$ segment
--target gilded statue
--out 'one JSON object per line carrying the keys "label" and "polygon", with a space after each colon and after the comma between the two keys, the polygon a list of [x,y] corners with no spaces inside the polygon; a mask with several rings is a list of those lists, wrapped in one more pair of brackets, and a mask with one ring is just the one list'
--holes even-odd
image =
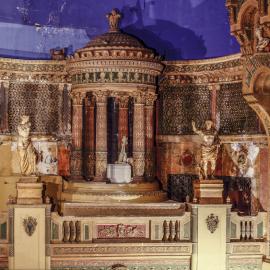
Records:
{"label": "gilded statue", "polygon": [[114,32],[119,30],[119,22],[121,18],[121,14],[115,9],[114,9],[110,12],[112,13],[107,14],[106,16],[108,19],[109,23],[109,27],[110,27],[109,31]]}
{"label": "gilded statue", "polygon": [[198,130],[195,125],[195,121],[192,121],[192,127],[194,132],[199,135],[203,142],[201,146],[201,158],[200,169],[199,178],[202,179],[208,179],[208,166],[210,162],[210,178],[213,179],[216,166],[218,152],[220,145],[220,141],[218,137],[218,131],[215,129],[213,121],[209,120],[208,120],[206,121],[205,122],[205,128],[201,130]]}
{"label": "gilded statue", "polygon": [[121,151],[120,151],[118,159],[118,163],[127,163],[128,159],[127,158],[126,147],[128,143],[128,140],[126,136],[123,136],[122,139],[121,147]]}
{"label": "gilded statue", "polygon": [[24,115],[21,117],[21,121],[19,124],[17,128],[18,132],[18,142],[17,140],[18,145],[17,146],[18,152],[20,159],[20,166],[22,175],[28,176],[37,174],[36,173],[36,161],[37,157],[36,152],[31,140],[30,136],[30,132],[31,124],[29,120],[29,116]]}

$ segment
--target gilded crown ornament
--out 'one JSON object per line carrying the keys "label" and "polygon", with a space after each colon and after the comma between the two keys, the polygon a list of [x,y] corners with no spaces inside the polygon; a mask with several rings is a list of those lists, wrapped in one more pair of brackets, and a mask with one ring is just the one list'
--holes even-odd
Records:
{"label": "gilded crown ornament", "polygon": [[107,17],[109,24],[109,32],[118,32],[119,30],[119,23],[122,16],[121,15],[117,9],[113,9],[113,10],[105,16]]}

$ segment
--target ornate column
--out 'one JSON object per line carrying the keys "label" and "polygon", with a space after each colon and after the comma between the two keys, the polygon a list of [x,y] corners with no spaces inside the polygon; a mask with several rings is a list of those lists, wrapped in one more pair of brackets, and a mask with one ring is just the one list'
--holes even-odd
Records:
{"label": "ornate column", "polygon": [[83,101],[85,97],[85,93],[77,92],[71,92],[72,102],[72,144],[71,165],[71,176],[78,176],[76,177],[82,176],[82,140],[83,118]]}
{"label": "ornate column", "polygon": [[128,139],[128,108],[129,96],[119,96],[117,99],[119,106],[119,111],[118,130],[118,153],[120,150],[123,136],[126,136]]}
{"label": "ornate column", "polygon": [[102,181],[104,180],[106,176],[107,162],[107,93],[101,91],[99,92],[95,92],[94,95],[96,99],[96,154],[95,175],[95,181]]}
{"label": "ornate column", "polygon": [[8,118],[8,95],[9,85],[10,85],[9,81],[1,81],[0,84],[0,131],[3,132],[7,132],[9,131]]}
{"label": "ornate column", "polygon": [[133,132],[133,161],[134,159],[133,172],[134,180],[141,181],[144,179],[145,165],[145,127],[144,106],[144,95],[141,93],[139,93],[134,96],[134,111]]}
{"label": "ornate column", "polygon": [[95,173],[95,120],[94,109],[95,105],[95,101],[93,96],[87,96],[85,100],[85,144],[84,142],[85,150],[84,157],[85,155],[84,173],[87,179],[90,179],[94,177]]}
{"label": "ornate column", "polygon": [[155,175],[155,159],[154,152],[155,154],[154,147],[154,102],[156,99],[156,95],[154,94],[147,94],[145,100],[145,105],[146,103],[145,110],[145,175],[147,179],[153,179]]}

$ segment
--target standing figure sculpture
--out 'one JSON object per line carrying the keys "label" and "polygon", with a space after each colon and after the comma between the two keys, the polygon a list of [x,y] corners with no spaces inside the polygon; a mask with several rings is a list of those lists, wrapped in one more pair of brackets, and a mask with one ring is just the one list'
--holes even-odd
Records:
{"label": "standing figure sculpture", "polygon": [[118,163],[127,163],[127,158],[126,147],[128,143],[128,140],[126,136],[123,136],[122,139],[121,147],[121,151],[120,151],[118,159]]}
{"label": "standing figure sculpture", "polygon": [[220,141],[218,137],[218,132],[215,128],[213,122],[214,121],[208,120],[206,121],[205,122],[205,128],[202,130],[198,130],[195,125],[195,121],[192,121],[192,127],[194,132],[200,136],[203,142],[201,146],[201,156],[200,171],[199,176],[200,180],[203,179],[208,179],[208,165],[210,162],[210,178],[213,179],[216,166],[218,152],[220,145]]}
{"label": "standing figure sculpture", "polygon": [[109,31],[112,32],[117,32],[119,29],[119,22],[121,18],[121,14],[115,9],[114,9],[110,12],[112,13],[107,14],[106,17],[108,18],[109,24]]}
{"label": "standing figure sculpture", "polygon": [[35,175],[36,171],[36,158],[37,158],[35,149],[34,149],[30,136],[30,130],[31,124],[29,120],[29,116],[24,115],[21,117],[21,121],[17,128],[18,132],[18,142],[17,140],[18,145],[17,146],[18,152],[20,159],[20,166],[22,175],[28,176],[33,175]]}

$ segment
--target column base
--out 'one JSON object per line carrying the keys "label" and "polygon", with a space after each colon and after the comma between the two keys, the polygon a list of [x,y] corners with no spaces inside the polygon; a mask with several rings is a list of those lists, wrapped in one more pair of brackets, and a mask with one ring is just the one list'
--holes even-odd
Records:
{"label": "column base", "polygon": [[91,182],[108,182],[108,179],[106,177],[100,176],[95,176],[93,177]]}
{"label": "column base", "polygon": [[216,179],[214,180],[196,180],[193,182],[194,198],[196,198],[200,204],[222,204],[224,203],[223,196],[223,181],[221,180]]}

